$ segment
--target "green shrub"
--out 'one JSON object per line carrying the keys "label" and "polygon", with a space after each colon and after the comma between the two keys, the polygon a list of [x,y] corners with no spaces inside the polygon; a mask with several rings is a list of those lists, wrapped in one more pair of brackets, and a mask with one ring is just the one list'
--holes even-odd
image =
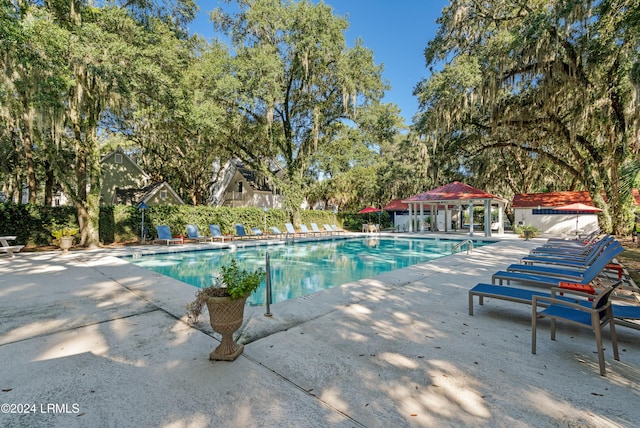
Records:
{"label": "green shrub", "polygon": [[[195,224],[203,235],[208,235],[208,224],[218,224],[223,234],[235,234],[234,224],[240,223],[249,228],[255,227],[264,228],[266,215],[266,227],[275,226],[285,231],[285,224],[291,221],[288,213],[281,209],[270,209],[265,212],[260,208],[250,207],[238,208],[182,205],[184,206],[152,206],[144,210],[144,226],[151,238],[157,236],[155,226],[168,225],[174,235],[186,235],[186,224]],[[78,225],[77,212],[73,206],[48,207],[36,205],[7,203],[0,203],[0,235],[17,235],[17,241],[32,247],[49,245],[52,241],[51,232],[51,224],[61,224]],[[142,211],[134,206],[115,205],[100,207],[98,232],[100,242],[104,244],[136,242],[140,240],[142,231]],[[323,224],[334,224],[334,212],[308,210],[300,212],[301,221],[306,224],[317,223],[321,229]],[[350,214],[339,213],[337,219],[351,218]],[[388,218],[388,213],[382,213],[383,218]],[[348,229],[359,230],[358,226]]]}

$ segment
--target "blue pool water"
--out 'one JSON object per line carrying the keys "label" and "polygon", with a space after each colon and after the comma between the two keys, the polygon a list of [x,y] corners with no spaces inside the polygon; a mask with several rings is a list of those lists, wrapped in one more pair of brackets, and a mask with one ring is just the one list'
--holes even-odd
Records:
{"label": "blue pool water", "polygon": [[[241,269],[252,270],[265,267],[265,253],[269,251],[272,289],[272,303],[278,302],[314,293],[318,291],[431,260],[450,254],[460,240],[446,240],[395,238],[356,238],[350,239],[321,241],[230,249],[222,249],[151,255],[138,258],[128,257],[127,261],[200,288],[212,285],[220,271],[220,266],[229,263],[232,258],[236,259]],[[265,305],[265,280],[262,285],[247,301],[249,305]],[[492,242],[474,241],[475,248]]]}

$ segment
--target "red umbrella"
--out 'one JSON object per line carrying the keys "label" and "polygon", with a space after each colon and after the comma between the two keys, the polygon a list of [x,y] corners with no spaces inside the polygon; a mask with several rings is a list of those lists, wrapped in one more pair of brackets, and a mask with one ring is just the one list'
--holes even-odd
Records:
{"label": "red umbrella", "polygon": [[375,212],[379,212],[380,210],[374,207],[366,207],[359,211],[358,214],[363,214]]}
{"label": "red umbrella", "polygon": [[555,210],[568,211],[591,212],[599,212],[603,210],[593,206],[580,203],[574,203],[572,204],[571,204],[559,207],[553,208]]}
{"label": "red umbrella", "polygon": [[571,204],[554,208],[552,209],[559,211],[576,211],[576,234],[578,234],[579,213],[590,213],[601,212],[602,210],[598,208],[593,206],[580,203]]}

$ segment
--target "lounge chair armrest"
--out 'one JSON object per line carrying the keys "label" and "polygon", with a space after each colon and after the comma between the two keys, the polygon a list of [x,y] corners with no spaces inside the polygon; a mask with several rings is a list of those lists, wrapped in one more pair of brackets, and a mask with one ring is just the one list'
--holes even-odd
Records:
{"label": "lounge chair armrest", "polygon": [[551,287],[550,292],[551,290],[551,297],[555,299],[558,294],[566,295],[569,294],[569,295],[582,298],[586,300],[592,299],[594,298],[594,294],[589,293],[571,289],[558,287]]}
{"label": "lounge chair armrest", "polygon": [[[553,305],[563,306],[578,310],[589,313],[594,313],[601,312],[588,307],[584,306],[578,303],[571,302],[567,300],[559,299],[553,297],[541,296],[533,296],[532,305],[535,309],[535,307],[539,306],[538,301],[544,302],[548,305],[555,304]],[[610,305],[608,304],[600,308],[603,309]]]}

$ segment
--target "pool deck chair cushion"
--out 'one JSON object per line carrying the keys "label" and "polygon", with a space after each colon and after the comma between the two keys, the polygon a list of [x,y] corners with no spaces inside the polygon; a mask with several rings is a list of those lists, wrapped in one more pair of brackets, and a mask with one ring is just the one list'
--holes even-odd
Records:
{"label": "pool deck chair cushion", "polygon": [[504,300],[520,303],[528,304],[532,303],[533,296],[550,296],[550,294],[546,292],[529,290],[520,288],[496,285],[491,284],[479,283],[469,291],[469,315],[473,315],[473,297],[478,296],[480,305],[484,305],[484,297],[494,298]]}
{"label": "pool deck chair cushion", "polygon": [[173,238],[169,226],[162,225],[160,226],[156,226],[157,234],[158,232],[158,237],[154,241],[154,243],[159,242],[163,242],[167,245],[172,244],[183,244],[183,238]]}
{"label": "pool deck chair cushion", "polygon": [[6,253],[10,257],[14,257],[14,253],[20,251],[25,245],[9,245],[8,241],[14,240],[18,237],[14,236],[0,236],[0,252]]}

